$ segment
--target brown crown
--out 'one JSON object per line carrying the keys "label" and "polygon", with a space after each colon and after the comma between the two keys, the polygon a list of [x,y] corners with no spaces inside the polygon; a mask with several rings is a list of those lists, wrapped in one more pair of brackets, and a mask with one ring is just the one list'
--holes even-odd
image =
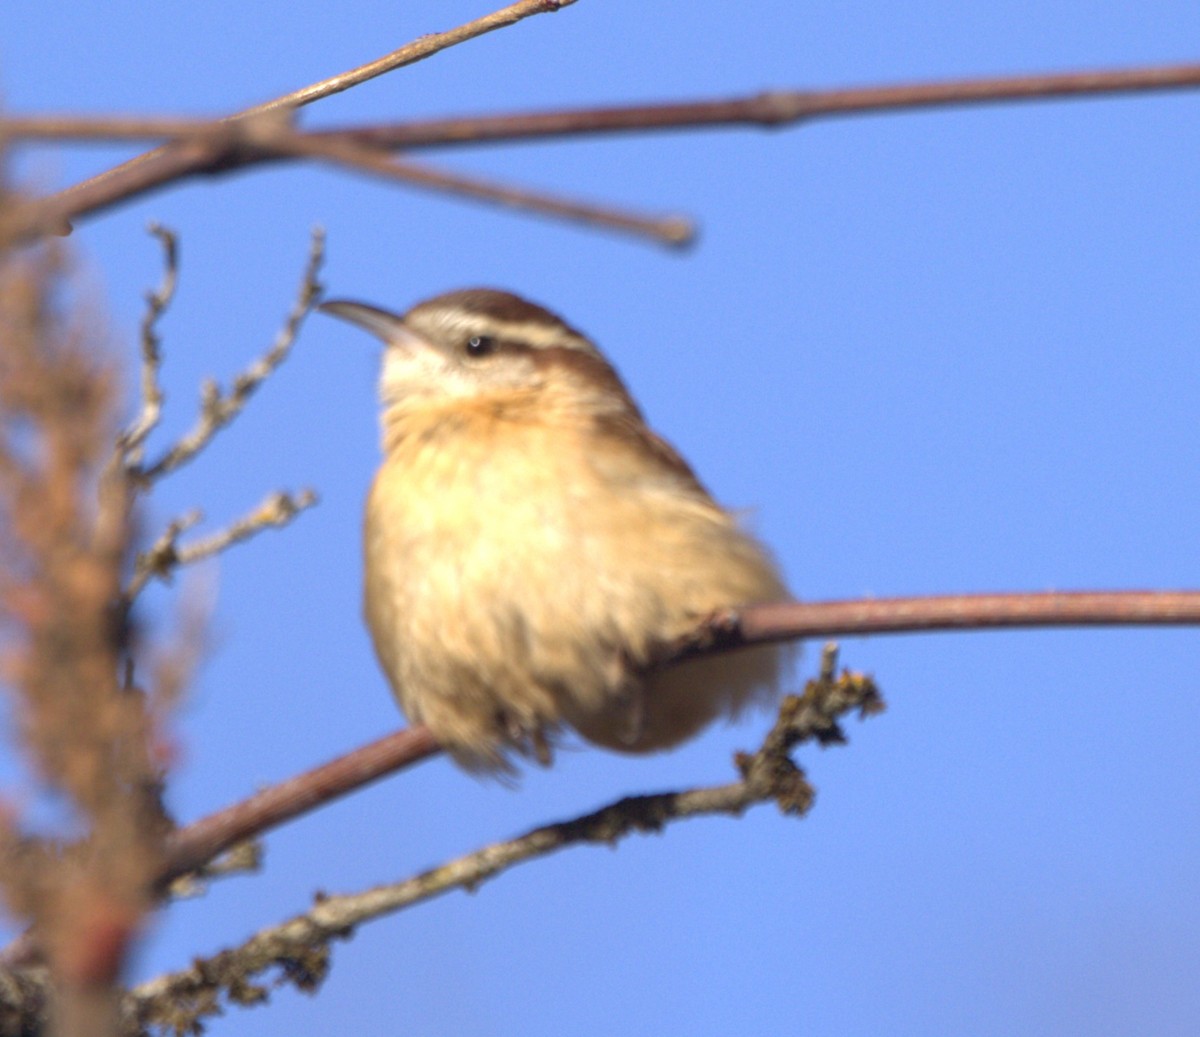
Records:
{"label": "brown crown", "polygon": [[584,335],[553,312],[509,292],[490,288],[470,288],[445,293],[423,301],[407,312],[405,319],[421,311],[455,308],[468,313],[490,317],[498,321],[515,324],[526,323],[559,328],[577,337],[587,339]]}

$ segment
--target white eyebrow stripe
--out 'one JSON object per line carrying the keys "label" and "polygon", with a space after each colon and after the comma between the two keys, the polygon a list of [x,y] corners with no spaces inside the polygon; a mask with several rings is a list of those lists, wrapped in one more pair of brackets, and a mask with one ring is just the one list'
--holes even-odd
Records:
{"label": "white eyebrow stripe", "polygon": [[596,347],[586,339],[570,331],[561,325],[535,321],[503,321],[484,315],[472,314],[472,319],[466,323],[471,332],[507,340],[522,342],[539,349],[558,347],[570,348],[591,354],[598,354]]}

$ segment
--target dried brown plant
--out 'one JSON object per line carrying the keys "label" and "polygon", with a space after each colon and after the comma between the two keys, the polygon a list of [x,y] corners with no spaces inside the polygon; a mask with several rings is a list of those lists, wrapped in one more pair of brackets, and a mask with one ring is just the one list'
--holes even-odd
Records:
{"label": "dried brown plant", "polygon": [[112,1009],[112,988],[149,904],[151,881],[160,868],[168,823],[160,807],[159,716],[156,696],[127,682],[134,637],[120,593],[133,539],[131,497],[123,468],[111,461],[120,403],[118,370],[101,319],[70,296],[69,262],[61,246],[0,255],[0,678],[9,697],[12,727],[39,794],[53,802],[64,819],[48,832],[33,825],[22,809],[10,801],[0,817],[0,888],[9,912],[30,922],[48,956],[59,989],[62,1032],[90,1031]]}

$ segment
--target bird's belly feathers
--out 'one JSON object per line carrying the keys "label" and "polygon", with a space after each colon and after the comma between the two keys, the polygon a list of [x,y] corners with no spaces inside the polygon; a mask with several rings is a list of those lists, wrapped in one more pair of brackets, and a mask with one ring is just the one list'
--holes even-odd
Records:
{"label": "bird's belly feathers", "polygon": [[468,764],[499,766],[495,744],[533,739],[567,721],[591,739],[616,748],[651,749],[674,743],[777,676],[778,655],[752,652],[717,660],[719,688],[654,692],[656,682],[667,689],[670,673],[653,678],[645,690],[635,674],[656,642],[674,638],[717,608],[783,596],[784,588],[764,550],[711,500],[608,454],[600,465],[579,430],[512,423],[500,430],[484,425],[443,444],[412,436],[395,444],[372,486],[365,526],[365,608],[375,647],[397,697],[411,720],[424,722]]}

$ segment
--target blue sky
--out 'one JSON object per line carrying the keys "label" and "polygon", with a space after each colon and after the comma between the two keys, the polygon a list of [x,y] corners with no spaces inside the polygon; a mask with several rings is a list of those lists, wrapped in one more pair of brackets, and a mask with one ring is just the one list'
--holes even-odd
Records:
{"label": "blue sky", "polygon": [[[1200,95],[1177,95],[856,118],[778,132],[720,130],[448,153],[446,166],[654,211],[689,212],[703,223],[699,246],[685,255],[300,166],[187,185],[83,224],[76,236],[86,277],[128,347],[160,258],[143,225],[156,218],[181,233],[184,280],[164,330],[168,410],[160,445],[191,422],[200,377],[228,378],[267,346],[294,293],[311,225],[327,228],[329,289],[398,308],[441,290],[481,283],[506,287],[548,304],[595,338],[618,365],[655,426],[682,450],[720,500],[747,509],[801,598],[1019,589],[1195,587],[1200,303]],[[740,821],[700,820],[608,850],[575,849],[369,927],[335,950],[333,974],[317,999],[282,991],[267,1009],[231,1012],[211,1033],[279,1035],[307,1031],[476,1035],[795,1032],[808,1035],[1193,1034],[1200,1019],[1200,780],[1196,631],[1091,631],[848,638],[842,661],[877,676],[891,709],[851,730],[850,746],[801,754],[819,793],[814,813],[798,823],[763,807]],[[359,620],[358,514],[377,456],[371,344],[349,329],[314,318],[291,360],[206,456],[160,488],[148,528],[198,504],[220,525],[276,488],[317,487],[323,503],[282,535],[266,535],[220,562],[216,650],[177,725],[183,753],[171,805],[187,821],[392,729],[398,719]],[[319,104],[304,115],[307,126],[435,114],[740,95],[758,91],[1196,60],[1200,10],[1193,2],[756,5],[584,0]],[[487,11],[486,3],[71,4],[8,0],[0,52],[0,90],[13,111],[221,113],[276,95]],[[669,755],[639,760],[579,749],[512,789],[476,782],[439,759],[271,834],[265,875],[227,881],[160,920],[136,968],[140,976],[183,964],[306,907],[315,890],[348,891],[392,879],[548,820],[577,815],[623,794],[728,780],[732,750],[756,745],[769,720],[760,714]],[[127,152],[95,148],[28,155],[21,171],[48,186],[103,168]],[[165,616],[175,591],[154,590],[150,616]]]}

